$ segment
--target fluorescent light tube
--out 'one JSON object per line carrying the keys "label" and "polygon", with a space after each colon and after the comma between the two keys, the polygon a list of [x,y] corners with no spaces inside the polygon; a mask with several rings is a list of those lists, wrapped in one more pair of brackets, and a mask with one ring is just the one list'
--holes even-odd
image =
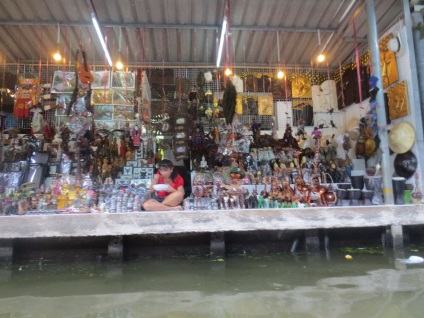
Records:
{"label": "fluorescent light tube", "polygon": [[227,24],[227,20],[224,16],[224,18],[222,26],[220,40],[218,52],[217,59],[216,67],[219,67],[222,55],[223,46],[224,42],[224,38],[226,31]]}
{"label": "fluorescent light tube", "polygon": [[92,21],[99,39],[103,49],[106,56],[106,58],[110,66],[112,66],[113,65],[112,60],[109,53],[105,42],[101,31],[98,23],[96,17],[92,16]]}
{"label": "fluorescent light tube", "polygon": [[345,17],[348,13],[356,1],[357,0],[352,0],[351,2],[345,11],[342,15],[342,16],[339,21],[340,24],[344,19]]}

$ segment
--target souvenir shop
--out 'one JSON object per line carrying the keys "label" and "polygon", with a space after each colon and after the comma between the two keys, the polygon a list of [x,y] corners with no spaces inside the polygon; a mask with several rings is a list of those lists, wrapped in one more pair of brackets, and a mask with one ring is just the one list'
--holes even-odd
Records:
{"label": "souvenir shop", "polygon": [[[171,159],[185,180],[186,195],[183,204],[185,210],[272,209],[332,206],[368,206],[389,204],[383,178],[390,174],[394,205],[422,204],[421,172],[418,159],[417,136],[414,99],[408,51],[401,39],[405,37],[404,20],[398,20],[379,37],[381,78],[370,73],[371,55],[368,50],[356,51],[356,56],[334,69],[286,67],[282,76],[273,68],[234,67],[227,73],[223,68],[201,67],[129,67],[125,70],[107,69],[102,66],[90,66],[83,47],[74,48],[75,65],[9,64],[3,67],[1,130],[0,215],[54,213],[116,213],[141,211],[141,205],[150,195],[149,185],[156,169],[155,163],[164,158]],[[388,119],[383,125],[377,118],[382,110]],[[381,130],[385,131],[388,148],[381,144]],[[388,167],[382,159],[385,155],[391,161]]]}

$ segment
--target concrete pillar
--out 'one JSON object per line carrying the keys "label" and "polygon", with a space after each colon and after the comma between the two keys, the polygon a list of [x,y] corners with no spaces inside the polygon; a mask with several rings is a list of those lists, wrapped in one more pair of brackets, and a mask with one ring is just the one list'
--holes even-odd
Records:
{"label": "concrete pillar", "polygon": [[13,240],[9,239],[4,239],[0,240],[0,263],[5,264],[12,264],[13,260]]}
{"label": "concrete pillar", "polygon": [[393,248],[395,251],[398,250],[403,250],[404,246],[403,235],[403,226],[401,225],[391,225],[391,229],[390,227],[391,232],[391,236],[393,244]]}
{"label": "concrete pillar", "polygon": [[211,233],[210,252],[211,257],[216,258],[220,258],[225,257],[225,233],[223,232],[213,232],[215,233]]}
{"label": "concrete pillar", "polygon": [[121,236],[115,236],[110,238],[108,248],[108,259],[114,260],[118,260],[122,261],[123,259],[123,237]]}
{"label": "concrete pillar", "polygon": [[320,248],[319,233],[318,229],[312,229],[310,230],[306,230],[305,233],[305,237],[306,251],[310,253],[318,253],[320,252]]}

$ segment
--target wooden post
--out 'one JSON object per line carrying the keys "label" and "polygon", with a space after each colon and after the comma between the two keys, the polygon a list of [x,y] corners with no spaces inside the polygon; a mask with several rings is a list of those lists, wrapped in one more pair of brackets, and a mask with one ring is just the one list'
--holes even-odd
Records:
{"label": "wooden post", "polygon": [[309,230],[306,230],[305,233],[305,237],[306,251],[312,253],[318,253],[320,250],[319,234],[318,229],[313,229]]}
{"label": "wooden post", "polygon": [[108,259],[122,261],[123,259],[123,237],[121,236],[115,236],[110,238],[108,248]]}
{"label": "wooden post", "polygon": [[0,263],[3,264],[12,264],[13,260],[13,240],[11,239],[1,239],[0,242]]}
{"label": "wooden post", "polygon": [[211,233],[210,252],[211,257],[214,258],[220,258],[225,257],[225,233],[223,232],[213,232],[215,233]]}

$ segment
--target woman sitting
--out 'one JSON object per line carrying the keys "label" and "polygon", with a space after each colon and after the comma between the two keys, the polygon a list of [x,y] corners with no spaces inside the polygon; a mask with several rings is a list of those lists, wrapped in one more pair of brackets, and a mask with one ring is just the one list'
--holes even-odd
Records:
{"label": "woman sitting", "polygon": [[[183,210],[181,204],[185,194],[184,187],[184,179],[174,169],[173,163],[169,159],[165,159],[159,162],[158,170],[154,176],[150,186],[150,190],[152,194],[152,198],[143,202],[143,209],[147,211],[154,211],[177,210]],[[163,191],[155,191],[153,185],[162,184],[168,185],[167,189]]]}

